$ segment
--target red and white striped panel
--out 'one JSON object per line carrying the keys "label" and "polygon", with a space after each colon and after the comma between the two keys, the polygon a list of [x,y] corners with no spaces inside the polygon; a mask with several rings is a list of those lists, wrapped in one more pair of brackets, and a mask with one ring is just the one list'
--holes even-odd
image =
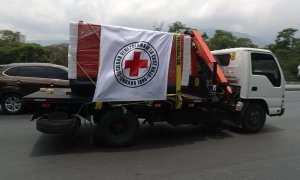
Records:
{"label": "red and white striped panel", "polygon": [[100,38],[99,40],[100,35],[101,27],[100,25],[90,24],[79,22],[81,23],[70,23],[70,35],[69,44],[68,61],[69,75],[69,79],[74,79],[87,78],[87,75],[93,79],[97,78],[98,72],[99,62],[100,42]]}

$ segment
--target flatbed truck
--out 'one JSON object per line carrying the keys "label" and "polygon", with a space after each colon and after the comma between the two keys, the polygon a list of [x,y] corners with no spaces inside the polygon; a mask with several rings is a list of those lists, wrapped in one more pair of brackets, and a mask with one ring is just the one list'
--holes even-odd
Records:
{"label": "flatbed truck", "polygon": [[168,95],[166,100],[156,101],[121,102],[107,102],[99,104],[92,101],[92,96],[84,93],[76,93],[70,88],[46,89],[45,92],[40,91],[24,97],[24,101],[32,106],[34,110],[32,120],[36,120],[36,129],[44,133],[58,133],[63,134],[76,132],[81,126],[81,118],[86,119],[97,124],[96,137],[109,146],[125,146],[131,144],[137,137],[140,125],[138,119],[144,119],[144,121],[153,126],[157,122],[163,121],[175,126],[182,124],[196,124],[205,123],[211,126],[221,123],[226,123],[240,128],[250,133],[257,132],[263,128],[266,120],[266,115],[273,116],[281,116],[284,112],[284,92],[285,82],[283,74],[279,64],[275,56],[270,51],[261,49],[249,48],[235,48],[210,52],[208,47],[198,31],[193,30],[186,35],[191,37],[193,46],[195,53],[197,64],[201,69],[196,76],[190,78],[189,86],[180,88],[179,94],[174,84],[168,86]]}

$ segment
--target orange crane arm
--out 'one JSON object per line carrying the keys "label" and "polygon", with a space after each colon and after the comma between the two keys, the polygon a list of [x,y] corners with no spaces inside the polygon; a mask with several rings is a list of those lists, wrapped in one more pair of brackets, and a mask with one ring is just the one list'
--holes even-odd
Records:
{"label": "orange crane arm", "polygon": [[[192,37],[191,35],[192,40],[196,46],[198,52],[197,52],[201,59],[203,59],[210,69],[212,73],[213,70],[213,65],[216,61],[214,57],[211,53],[210,50],[205,42],[202,37],[199,31],[195,30],[192,30]],[[217,65],[217,80],[221,83],[228,83],[228,82],[219,65]],[[227,86],[226,89],[226,94],[228,95],[232,93],[232,90],[230,86]]]}

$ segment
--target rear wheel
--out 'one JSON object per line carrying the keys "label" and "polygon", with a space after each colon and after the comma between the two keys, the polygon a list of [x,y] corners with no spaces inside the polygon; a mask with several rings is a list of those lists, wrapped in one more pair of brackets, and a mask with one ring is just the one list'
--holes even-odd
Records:
{"label": "rear wheel", "polygon": [[261,104],[257,104],[257,103],[255,104],[250,104],[250,105],[244,114],[242,118],[243,118],[243,124],[242,128],[247,132],[253,133],[261,130],[265,124],[266,116],[266,114],[265,110]]}
{"label": "rear wheel", "polygon": [[134,113],[129,112],[123,113],[122,109],[118,109],[116,110],[112,110],[103,115],[103,116],[98,124],[97,128],[99,137],[106,145],[119,147],[122,146],[126,146],[131,144],[135,139],[139,129],[139,123],[138,119]]}
{"label": "rear wheel", "polygon": [[23,106],[22,97],[20,95],[16,94],[8,94],[2,99],[1,104],[2,109],[5,113],[10,114],[17,114],[21,112],[23,108]]}

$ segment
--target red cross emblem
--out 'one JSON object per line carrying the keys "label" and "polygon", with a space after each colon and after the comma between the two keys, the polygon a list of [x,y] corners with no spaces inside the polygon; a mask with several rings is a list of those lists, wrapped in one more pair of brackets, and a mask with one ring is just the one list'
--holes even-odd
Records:
{"label": "red cross emblem", "polygon": [[141,41],[139,42],[133,42],[128,44],[121,48],[115,56],[113,69],[116,80],[122,85],[126,87],[133,88],[140,87],[146,84],[152,80],[155,76],[158,70],[159,66],[159,57],[155,48],[148,42]]}
{"label": "red cross emblem", "polygon": [[125,69],[130,68],[129,76],[138,76],[139,74],[139,69],[142,68],[147,68],[148,66],[148,60],[146,59],[140,59],[141,52],[134,52],[133,60],[125,60]]}

